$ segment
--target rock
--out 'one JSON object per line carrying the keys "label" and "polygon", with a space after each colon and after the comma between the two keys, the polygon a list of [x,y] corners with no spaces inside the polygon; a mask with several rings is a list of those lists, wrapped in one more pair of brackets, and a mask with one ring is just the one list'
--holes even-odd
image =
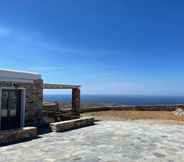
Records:
{"label": "rock", "polygon": [[180,109],[184,110],[184,105],[183,104],[180,104],[176,105],[177,110],[178,109]]}
{"label": "rock", "polygon": [[174,113],[175,115],[180,117],[183,116],[184,118],[184,110],[180,108],[177,108],[175,112],[174,110]]}

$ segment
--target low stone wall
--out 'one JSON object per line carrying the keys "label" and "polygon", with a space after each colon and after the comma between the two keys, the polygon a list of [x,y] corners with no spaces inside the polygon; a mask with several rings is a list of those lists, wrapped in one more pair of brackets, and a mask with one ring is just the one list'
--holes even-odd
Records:
{"label": "low stone wall", "polygon": [[43,102],[42,106],[43,110],[43,111],[54,112],[59,111],[59,110],[58,106],[56,102]]}
{"label": "low stone wall", "polygon": [[89,126],[94,124],[94,117],[83,117],[83,118],[71,120],[61,122],[51,123],[50,126],[51,130],[55,132],[61,132],[73,129],[81,128],[82,127]]}
{"label": "low stone wall", "polygon": [[72,111],[72,108],[64,107],[65,106],[61,103],[57,102],[44,102],[43,105],[43,111],[42,109],[43,115],[43,119],[46,124],[62,121],[68,120],[75,119],[80,117],[80,115],[75,113],[75,112]]}
{"label": "low stone wall", "polygon": [[16,142],[21,141],[27,139],[32,139],[37,137],[37,128],[35,127],[25,127],[21,129],[10,130],[4,131],[0,131],[0,145]]}
{"label": "low stone wall", "polygon": [[104,111],[115,110],[121,110],[119,111],[127,110],[131,111],[135,110],[140,111],[174,111],[176,110],[176,106],[170,106],[164,105],[166,106],[162,105],[164,106],[100,106],[85,108],[80,110],[81,113],[90,112]]}

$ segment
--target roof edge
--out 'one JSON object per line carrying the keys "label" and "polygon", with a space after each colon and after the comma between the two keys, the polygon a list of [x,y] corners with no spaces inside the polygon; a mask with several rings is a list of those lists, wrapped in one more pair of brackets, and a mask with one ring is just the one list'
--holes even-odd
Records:
{"label": "roof edge", "polygon": [[17,80],[15,79],[21,79],[36,80],[41,79],[41,74],[33,72],[23,71],[16,70],[4,69],[0,69],[0,78],[4,78],[4,79],[8,78],[9,80],[11,77],[12,81],[13,79]]}

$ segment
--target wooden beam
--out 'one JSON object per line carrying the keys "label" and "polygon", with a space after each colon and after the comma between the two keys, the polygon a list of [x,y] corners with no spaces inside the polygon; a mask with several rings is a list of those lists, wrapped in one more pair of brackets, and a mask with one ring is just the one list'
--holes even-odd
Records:
{"label": "wooden beam", "polygon": [[50,84],[46,83],[45,85],[44,83],[44,89],[71,89],[78,88],[81,86],[79,85],[72,85],[58,84]]}

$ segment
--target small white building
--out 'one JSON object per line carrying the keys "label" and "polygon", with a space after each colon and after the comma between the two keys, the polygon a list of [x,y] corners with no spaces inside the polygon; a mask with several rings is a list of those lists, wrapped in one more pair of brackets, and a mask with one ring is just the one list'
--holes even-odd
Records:
{"label": "small white building", "polygon": [[5,130],[19,128],[24,126],[25,125],[34,125],[38,124],[41,120],[42,116],[41,114],[43,95],[43,81],[40,74],[36,73],[8,70],[0,70],[0,130]]}
{"label": "small white building", "polygon": [[42,124],[43,120],[42,106],[43,102],[43,89],[72,89],[72,114],[79,116],[80,114],[80,86],[78,85],[51,84],[43,84],[43,81],[41,75],[37,73],[28,72],[20,71],[6,70],[2,69],[4,70],[0,70],[0,130],[6,130],[20,128],[26,126],[36,126]]}

